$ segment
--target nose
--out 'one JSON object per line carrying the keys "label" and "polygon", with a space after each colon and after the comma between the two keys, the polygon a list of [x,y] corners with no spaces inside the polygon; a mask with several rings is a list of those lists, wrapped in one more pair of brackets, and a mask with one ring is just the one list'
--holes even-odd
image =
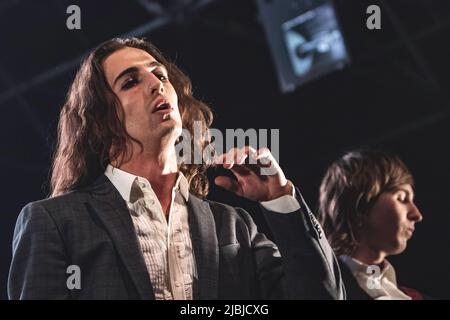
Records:
{"label": "nose", "polygon": [[154,95],[163,94],[165,89],[164,90],[164,86],[161,80],[156,77],[152,72],[149,76],[149,88],[151,95]]}
{"label": "nose", "polygon": [[411,209],[409,213],[409,219],[415,222],[421,222],[423,219],[423,217],[421,213],[417,207],[413,202],[412,205]]}

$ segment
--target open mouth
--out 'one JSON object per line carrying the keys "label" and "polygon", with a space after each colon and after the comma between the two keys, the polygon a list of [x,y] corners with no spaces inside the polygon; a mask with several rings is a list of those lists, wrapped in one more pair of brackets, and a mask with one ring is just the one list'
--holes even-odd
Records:
{"label": "open mouth", "polygon": [[165,102],[159,104],[154,108],[153,112],[156,113],[168,113],[172,111],[173,109],[169,103]]}

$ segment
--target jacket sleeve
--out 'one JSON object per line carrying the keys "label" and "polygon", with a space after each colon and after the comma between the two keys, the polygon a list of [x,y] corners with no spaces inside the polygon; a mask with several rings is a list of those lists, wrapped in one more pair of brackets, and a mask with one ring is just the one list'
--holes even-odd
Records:
{"label": "jacket sleeve", "polygon": [[306,204],[298,189],[296,197],[300,205],[300,209],[290,213],[280,213],[271,211],[261,206],[263,212],[269,227],[274,236],[275,242],[279,250],[282,257],[282,266],[284,271],[286,296],[289,299],[345,299],[345,292],[337,260],[326,238],[320,225]]}
{"label": "jacket sleeve", "polygon": [[249,213],[240,208],[236,208],[238,213],[245,222],[249,237],[250,236],[252,257],[256,267],[256,275],[258,288],[257,292],[256,299],[286,299],[285,275],[283,268],[281,255],[276,245],[262,233],[258,232],[256,225]]}
{"label": "jacket sleeve", "polygon": [[9,299],[66,299],[70,298],[70,293],[66,284],[67,278],[66,269],[68,266],[64,245],[58,229],[53,219],[45,208],[38,203],[32,203],[23,208],[17,220],[13,238],[13,254],[8,281],[8,295]]}

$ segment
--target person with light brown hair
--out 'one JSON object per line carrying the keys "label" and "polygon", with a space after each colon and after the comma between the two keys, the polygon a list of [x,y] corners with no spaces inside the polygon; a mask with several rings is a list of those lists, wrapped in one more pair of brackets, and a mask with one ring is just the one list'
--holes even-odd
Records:
{"label": "person with light brown hair", "polygon": [[319,202],[319,220],[332,247],[339,259],[348,299],[408,299],[422,297],[417,291],[404,287],[400,289],[397,285],[395,271],[386,258],[404,252],[408,241],[413,235],[416,223],[422,221],[422,215],[414,203],[414,182],[412,174],[406,166],[398,157],[381,151],[362,150],[348,152],[328,168],[321,182]]}
{"label": "person with light brown hair", "polygon": [[[205,199],[208,192],[207,168],[212,164],[210,160],[194,163],[180,159],[176,147],[184,129],[195,137],[195,126],[200,126],[201,134],[187,143],[205,147],[211,143],[207,131],[213,119],[208,106],[193,97],[190,79],[176,66],[165,58],[154,45],[141,39],[112,39],[102,44],[87,56],[77,73],[61,112],[58,130],[58,142],[53,162],[52,197],[26,205],[17,219],[13,242],[13,255],[8,282],[8,294],[11,299],[156,299],[160,300],[304,298],[313,299],[343,299],[344,292],[337,262],[327,241],[313,230],[317,223],[300,194],[289,181],[268,149],[233,148],[213,161],[231,171],[235,178],[221,176],[215,178],[215,183],[241,196],[258,202],[277,241],[277,245],[260,232],[249,214],[243,210]],[[270,175],[261,174],[262,168]]]}

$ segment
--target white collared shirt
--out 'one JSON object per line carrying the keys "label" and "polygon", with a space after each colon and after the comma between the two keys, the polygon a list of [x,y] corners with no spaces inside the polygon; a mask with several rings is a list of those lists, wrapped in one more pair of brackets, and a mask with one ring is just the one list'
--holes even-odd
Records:
{"label": "white collared shirt", "polygon": [[395,269],[386,259],[383,263],[382,269],[377,266],[369,266],[349,256],[343,255],[339,257],[346,265],[348,267],[355,278],[359,286],[372,298],[376,300],[411,300],[411,298],[400,290],[397,285]]}
{"label": "white collared shirt", "polygon": [[[127,203],[154,291],[155,299],[168,300],[193,300],[193,291],[192,286],[194,277],[196,277],[196,266],[189,229],[187,203],[189,196],[189,185],[187,180],[181,172],[172,191],[172,200],[167,221],[161,205],[148,180],[108,165],[106,169],[105,174]],[[295,196],[295,189],[292,195],[286,195],[270,201],[260,202],[266,209],[280,213],[289,213],[300,209],[300,205]]]}
{"label": "white collared shirt", "polygon": [[187,180],[181,172],[172,191],[172,202],[170,206],[168,220],[167,220],[160,203],[148,180],[108,165],[105,174],[116,188],[127,203],[132,219],[140,246],[153,288],[156,300],[193,300],[192,286],[195,269],[195,260],[193,254],[192,243],[189,232],[188,213],[186,204],[189,196],[189,188]]}

